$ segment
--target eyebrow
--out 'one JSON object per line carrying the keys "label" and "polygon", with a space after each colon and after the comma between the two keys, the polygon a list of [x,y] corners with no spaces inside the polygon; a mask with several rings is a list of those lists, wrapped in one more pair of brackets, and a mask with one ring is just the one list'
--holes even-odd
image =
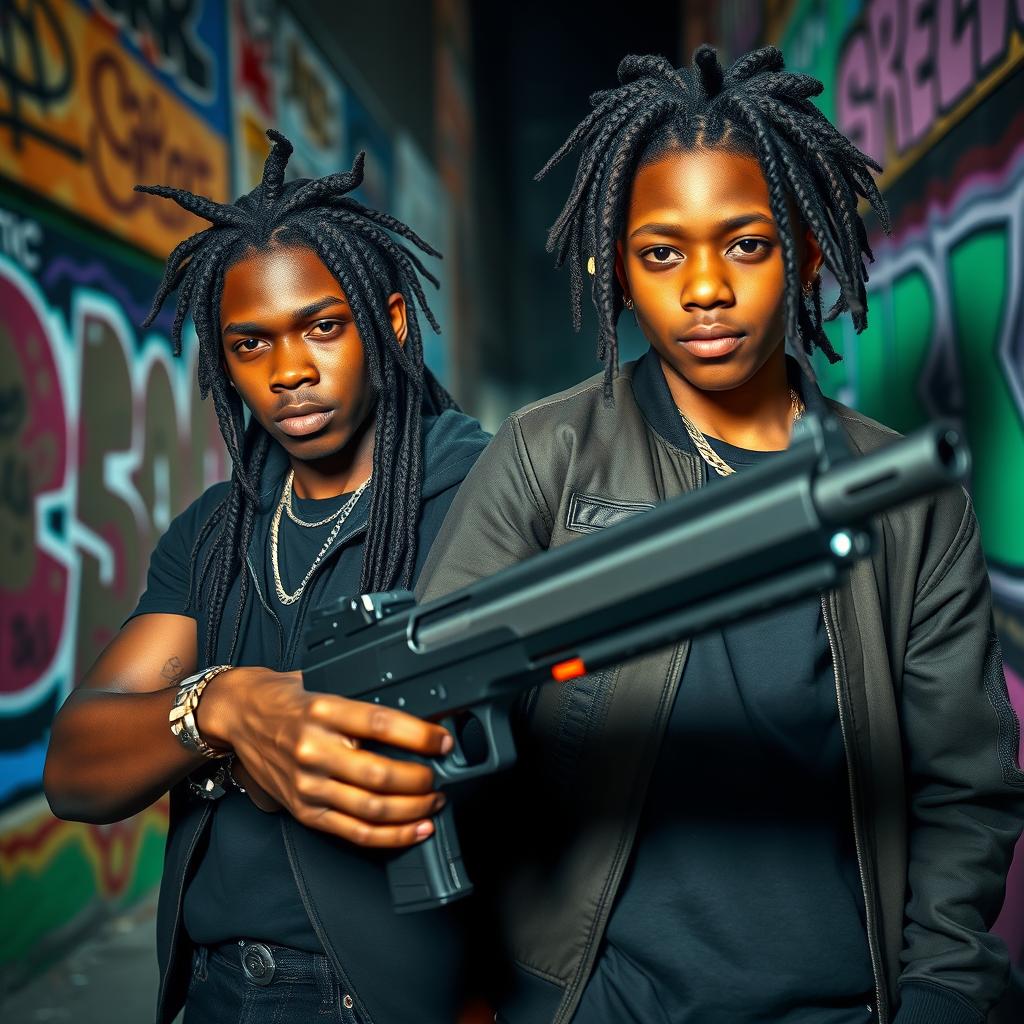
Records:
{"label": "eyebrow", "polygon": [[[296,322],[305,320],[334,305],[348,305],[343,298],[335,296],[325,296],[294,311],[293,318]],[[233,322],[226,324],[223,330],[223,334],[260,334],[266,332],[266,327],[258,322],[248,321],[246,322]]]}
{"label": "eyebrow", "polygon": [[[775,222],[771,218],[760,213],[751,213],[736,216],[721,222],[717,225],[718,233],[725,234],[754,223],[761,223],[773,226]],[[630,234],[630,238],[646,233],[679,236],[683,236],[685,232],[684,227],[678,224],[658,223],[649,223],[640,226]]]}

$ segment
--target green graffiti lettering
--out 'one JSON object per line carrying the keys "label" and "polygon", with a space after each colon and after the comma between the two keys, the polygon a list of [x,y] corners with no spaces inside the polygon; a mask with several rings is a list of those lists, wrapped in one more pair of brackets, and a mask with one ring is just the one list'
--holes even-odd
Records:
{"label": "green graffiti lettering", "polygon": [[965,427],[974,459],[972,490],[987,555],[991,561],[1019,567],[1023,562],[1020,514],[1024,499],[1024,425],[999,360],[997,347],[1006,312],[1008,293],[1008,242],[1005,224],[974,233],[958,243],[949,255],[949,278],[953,301],[954,336],[960,361],[965,394]]}

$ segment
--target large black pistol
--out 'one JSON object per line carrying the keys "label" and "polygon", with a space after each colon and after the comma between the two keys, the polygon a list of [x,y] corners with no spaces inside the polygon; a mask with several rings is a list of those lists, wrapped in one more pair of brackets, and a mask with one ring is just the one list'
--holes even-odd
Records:
{"label": "large black pistol", "polygon": [[[872,520],[880,513],[964,479],[970,456],[956,428],[935,423],[870,454],[854,457],[837,421],[808,415],[796,423],[790,447],[775,458],[710,487],[673,498],[622,523],[538,555],[440,599],[418,605],[407,591],[363,595],[320,606],[312,616],[305,635],[303,674],[306,688],[396,708],[446,726],[455,735],[466,735],[467,719],[487,745],[471,757],[459,742],[450,754],[430,762],[442,787],[508,768],[517,757],[509,717],[518,698],[541,683],[564,682],[762,610],[835,587],[852,563],[873,550]],[[433,836],[395,855],[387,865],[394,910],[404,912],[442,906],[473,891],[463,863],[449,803],[436,817]]]}

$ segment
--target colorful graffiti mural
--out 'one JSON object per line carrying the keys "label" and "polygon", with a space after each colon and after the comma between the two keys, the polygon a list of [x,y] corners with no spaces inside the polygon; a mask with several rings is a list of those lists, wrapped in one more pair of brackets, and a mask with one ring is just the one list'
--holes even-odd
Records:
{"label": "colorful graffiti mural", "polygon": [[[1024,720],[1024,537],[1019,510],[1024,506],[1024,65],[1024,0],[984,0],[968,5],[952,0],[871,0],[866,4],[799,0],[760,25],[764,37],[779,42],[791,68],[813,73],[826,84],[819,104],[858,145],[884,165],[880,180],[895,226],[889,239],[876,230],[872,242],[876,255],[868,284],[871,314],[868,330],[856,336],[847,322],[832,324],[828,333],[844,361],[831,367],[822,359],[815,365],[825,391],[903,432],[936,415],[952,416],[964,426],[974,457],[971,489],[989,565],[1011,699]],[[996,926],[1024,968],[1024,842],[1009,879],[1003,914]]]}
{"label": "colorful graffiti mural", "polygon": [[[166,802],[111,827],[54,820],[41,794],[42,768],[51,722],[62,700],[132,609],[144,581],[150,551],[174,515],[211,482],[227,476],[226,456],[211,407],[197,399],[191,349],[179,360],[170,354],[168,311],[147,331],[140,331],[167,251],[203,223],[166,202],[132,192],[135,182],[168,183],[222,199],[256,185],[268,147],[265,128],[279,126],[296,144],[291,174],[330,174],[348,164],[356,147],[368,150],[364,199],[389,207],[394,176],[430,196],[406,217],[429,238],[446,241],[451,234],[449,199],[429,163],[408,139],[396,157],[390,130],[332,68],[299,20],[274,0],[0,0],[0,180],[0,247],[0,743],[0,993],[107,914],[149,892],[161,874]],[[432,338],[431,358],[444,370],[446,349]]]}
{"label": "colorful graffiti mural", "polygon": [[273,4],[267,0],[230,0],[232,84],[234,131],[232,150],[233,154],[234,192],[240,194],[249,191],[258,184],[270,145],[265,133],[267,126],[276,125],[273,50]]}
{"label": "colorful graffiti mural", "polygon": [[224,51],[226,36],[224,4],[211,2],[135,4],[112,0],[8,0],[0,10],[0,173],[162,258],[183,234],[199,229],[202,222],[165,202],[131,191],[137,181],[169,183],[224,199],[228,192],[226,89],[222,61],[214,60],[211,47]]}
{"label": "colorful graffiti mural", "polygon": [[119,825],[103,827],[57,823],[39,795],[49,725],[59,703],[129,614],[144,583],[149,552],[176,512],[228,469],[212,407],[199,401],[193,379],[194,359],[171,357],[166,314],[149,332],[138,330],[158,279],[155,265],[72,233],[57,220],[0,199],[0,309],[0,517],[4,570],[0,590],[0,900],[3,910],[0,968],[29,951],[40,937],[97,911],[97,905],[130,901],[159,877],[165,811],[160,806]]}

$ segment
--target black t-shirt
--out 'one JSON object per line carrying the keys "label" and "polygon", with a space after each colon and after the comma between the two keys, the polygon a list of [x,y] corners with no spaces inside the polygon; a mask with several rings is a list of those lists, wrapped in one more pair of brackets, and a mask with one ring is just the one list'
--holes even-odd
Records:
{"label": "black t-shirt", "polygon": [[[873,979],[852,829],[847,776],[831,656],[819,601],[815,596],[693,639],[649,789],[632,856],[607,928],[603,949],[574,1019],[582,1024],[861,1024],[871,1019]],[[739,472],[776,454],[745,451],[712,439],[713,448]],[[712,470],[706,474],[710,487],[727,483]]]}
{"label": "black t-shirt", "polygon": [[[313,952],[324,952],[300,898],[287,857],[277,817],[260,811],[245,794],[230,792],[223,797],[212,821],[208,845],[184,897],[184,920],[189,935],[197,944],[212,945],[242,937]],[[336,520],[319,527],[301,527],[282,514],[279,532],[278,559],[283,588],[289,595],[296,591],[335,525]],[[264,598],[282,624],[286,638],[291,634],[306,596],[291,604],[282,604],[275,591],[269,544],[265,546],[260,583]],[[301,499],[293,494],[291,507],[299,519],[312,524],[332,514],[349,500],[351,493],[325,499]],[[360,505],[369,502],[369,492],[359,498]],[[344,524],[334,542],[345,534]]]}
{"label": "black t-shirt", "polygon": [[[282,834],[280,815],[261,812],[247,795],[231,789],[218,802],[183,900],[183,921],[192,942],[210,946],[242,937],[320,953],[324,952],[303,905],[288,858]],[[274,587],[267,525],[258,530],[249,557],[259,595],[249,599],[265,603],[282,629],[281,646],[291,653],[298,642],[295,631],[302,628],[310,602],[314,608],[326,591],[335,594],[357,594],[362,562],[362,545],[345,542],[365,525],[371,492],[363,493],[299,601],[286,605],[279,600]],[[184,517],[174,523],[151,557],[147,588],[132,616],[153,612],[188,613],[188,556],[195,538],[183,534]],[[335,524],[312,528],[300,527],[283,514],[279,534],[279,566],[285,591],[294,594]],[[278,650],[277,625],[269,624],[260,635],[246,635],[240,663],[274,666],[274,651]],[[331,514],[352,495],[346,494],[323,500],[292,498],[294,513],[306,522],[315,522]],[[428,534],[432,540],[457,488],[434,499],[429,509],[431,520]],[[293,655],[285,667],[298,668],[298,655]]]}
{"label": "black t-shirt", "polygon": [[[158,935],[169,1000],[178,999],[180,972],[195,937],[207,942],[251,937],[274,943],[319,949],[304,918],[304,899],[315,914],[316,936],[328,945],[332,961],[344,967],[346,991],[376,1020],[447,1022],[456,1018],[465,986],[463,926],[455,906],[427,914],[396,915],[392,909],[386,874],[387,852],[364,848],[298,823],[286,813],[263,814],[243,794],[232,794],[214,802],[209,817],[201,813],[206,805],[179,785],[173,793]],[[254,531],[242,568],[252,584],[240,609],[241,577],[230,584],[213,660],[285,671],[301,668],[303,631],[313,608],[359,593],[372,487],[361,498],[290,615],[276,597],[266,561],[271,521],[290,462],[285,450],[273,444],[261,473]],[[450,408],[437,416],[424,414],[422,425],[422,484],[411,579],[415,584],[456,492],[489,438],[473,419]],[[194,619],[201,651],[210,622],[209,608],[190,569],[196,541],[209,517],[230,492],[227,481],[210,488],[172,521],[152,556],[146,590],[132,615],[173,614]],[[281,527],[281,567],[286,588],[295,591],[331,529],[329,525],[308,533],[285,521]],[[328,509],[299,501],[295,508],[306,521],[325,517]],[[187,924],[175,912],[183,884]],[[198,564],[212,548],[213,536],[207,538]],[[395,985],[396,964],[400,966],[401,985]]]}

